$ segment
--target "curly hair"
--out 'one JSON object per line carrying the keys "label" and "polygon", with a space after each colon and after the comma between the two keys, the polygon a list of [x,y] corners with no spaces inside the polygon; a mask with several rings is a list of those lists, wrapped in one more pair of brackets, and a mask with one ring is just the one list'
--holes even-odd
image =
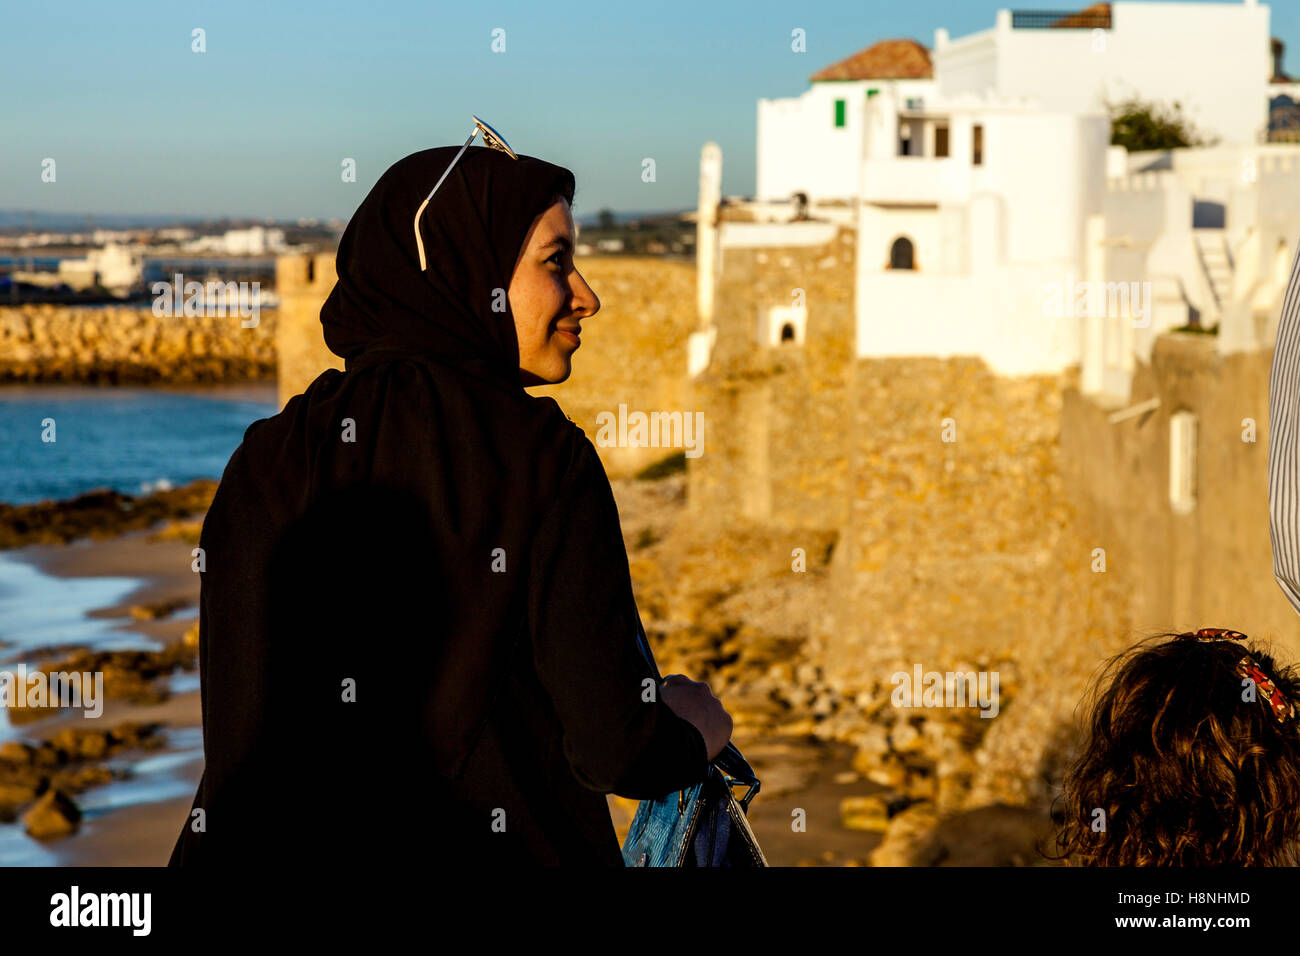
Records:
{"label": "curly hair", "polygon": [[1186,636],[1162,634],[1143,642],[1110,660],[1085,700],[1090,704],[1085,748],[1065,773],[1063,788],[1064,818],[1056,837],[1057,855],[1044,854],[1072,865],[1113,866],[1200,866],[1295,865],[1300,859],[1300,732],[1295,715],[1280,724],[1263,698],[1249,700],[1236,665],[1245,656],[1250,656],[1293,705],[1300,704],[1300,681],[1294,668],[1279,666],[1272,657],[1238,641],[1199,641]]}

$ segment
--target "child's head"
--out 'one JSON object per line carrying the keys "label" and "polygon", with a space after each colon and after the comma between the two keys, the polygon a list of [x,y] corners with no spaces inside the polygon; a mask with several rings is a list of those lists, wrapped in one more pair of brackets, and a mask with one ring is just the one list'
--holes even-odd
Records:
{"label": "child's head", "polygon": [[1300,704],[1300,680],[1293,668],[1280,666],[1268,655],[1247,647],[1238,633],[1211,629],[1180,635],[1163,635],[1133,648],[1111,661],[1093,690],[1084,751],[1064,777],[1065,818],[1058,838],[1059,856],[1074,865],[1147,866],[1284,865],[1300,862],[1300,731],[1295,707]]}

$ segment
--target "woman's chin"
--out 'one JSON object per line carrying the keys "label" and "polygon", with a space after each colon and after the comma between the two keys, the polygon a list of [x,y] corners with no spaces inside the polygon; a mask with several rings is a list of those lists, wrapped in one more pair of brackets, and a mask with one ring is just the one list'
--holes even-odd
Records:
{"label": "woman's chin", "polygon": [[520,369],[521,380],[526,387],[561,384],[570,377],[572,369],[572,362],[566,357],[541,365]]}

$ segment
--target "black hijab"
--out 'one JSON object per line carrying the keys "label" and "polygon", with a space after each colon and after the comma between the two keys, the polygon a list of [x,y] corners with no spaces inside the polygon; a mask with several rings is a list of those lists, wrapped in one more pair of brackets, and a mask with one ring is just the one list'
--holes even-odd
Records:
{"label": "black hijab", "polygon": [[337,250],[338,281],[320,313],[326,342],[348,371],[326,370],[276,416],[253,423],[229,462],[203,525],[200,652],[206,765],[194,805],[206,813],[206,830],[184,828],[171,863],[232,862],[278,854],[304,860],[322,852],[322,839],[363,807],[436,791],[440,781],[459,773],[501,688],[507,662],[527,638],[527,575],[533,536],[585,440],[552,399],[529,396],[519,383],[518,346],[506,292],[527,229],[556,192],[571,200],[575,182],[570,171],[534,158],[471,146],[441,186],[421,219],[428,269],[420,272],[413,231],[413,214],[457,151],[448,146],[412,154],[389,167],[354,214]]}
{"label": "black hijab", "polygon": [[571,171],[526,155],[514,160],[499,150],[476,146],[465,151],[420,218],[428,269],[420,272],[413,230],[413,214],[455,155],[457,147],[432,148],[401,159],[385,172],[352,218],[342,238],[337,257],[338,281],[321,311],[325,342],[332,352],[344,358],[349,371],[366,353],[388,350],[429,352],[461,366],[500,376],[504,381],[518,383],[518,346],[512,317],[503,291],[508,287],[518,253],[531,223],[557,192],[572,204],[575,185]]}

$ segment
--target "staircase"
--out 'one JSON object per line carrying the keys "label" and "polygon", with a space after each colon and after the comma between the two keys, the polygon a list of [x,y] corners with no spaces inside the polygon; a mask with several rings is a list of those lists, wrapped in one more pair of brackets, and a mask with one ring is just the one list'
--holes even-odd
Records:
{"label": "staircase", "polygon": [[1221,228],[1202,228],[1193,230],[1193,236],[1201,266],[1214,302],[1216,314],[1221,316],[1230,298],[1235,268],[1227,242],[1225,230]]}

